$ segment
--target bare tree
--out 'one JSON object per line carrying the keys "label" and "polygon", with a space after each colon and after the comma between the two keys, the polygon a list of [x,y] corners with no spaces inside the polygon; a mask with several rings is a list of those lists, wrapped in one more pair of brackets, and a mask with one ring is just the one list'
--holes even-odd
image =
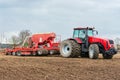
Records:
{"label": "bare tree", "polygon": [[27,36],[30,36],[31,34],[30,30],[23,30],[19,33],[19,37],[20,43],[24,43],[23,42]]}
{"label": "bare tree", "polygon": [[22,45],[27,36],[30,36],[31,34],[30,30],[23,30],[19,32],[18,36],[13,35],[10,40],[10,41],[13,45],[14,47]]}
{"label": "bare tree", "polygon": [[17,36],[13,35],[11,38],[12,44],[13,42],[14,48],[18,43],[19,45],[19,38]]}

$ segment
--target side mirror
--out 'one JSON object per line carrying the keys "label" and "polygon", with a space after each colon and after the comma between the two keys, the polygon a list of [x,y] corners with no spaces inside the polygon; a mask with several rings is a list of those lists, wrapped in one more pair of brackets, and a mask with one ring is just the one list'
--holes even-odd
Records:
{"label": "side mirror", "polygon": [[93,33],[93,35],[98,35],[98,31],[94,30]]}

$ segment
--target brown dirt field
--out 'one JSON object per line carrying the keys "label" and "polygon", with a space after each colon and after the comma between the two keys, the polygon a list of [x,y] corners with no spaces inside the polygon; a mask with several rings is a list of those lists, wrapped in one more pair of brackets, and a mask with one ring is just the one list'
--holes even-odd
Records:
{"label": "brown dirt field", "polygon": [[10,56],[0,55],[0,80],[119,80],[120,78],[120,54],[116,54],[113,59],[109,60],[105,60],[100,57],[99,59],[95,60],[84,58],[70,58],[52,57],[34,57],[28,56],[22,57]]}

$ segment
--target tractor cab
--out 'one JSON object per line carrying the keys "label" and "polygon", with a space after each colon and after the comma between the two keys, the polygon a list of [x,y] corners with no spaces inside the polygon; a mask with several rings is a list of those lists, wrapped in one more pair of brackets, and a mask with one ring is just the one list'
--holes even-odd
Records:
{"label": "tractor cab", "polygon": [[74,39],[77,41],[76,39],[80,40],[82,44],[81,46],[82,50],[82,52],[88,52],[89,44],[89,37],[92,36],[93,36],[98,33],[98,32],[93,29],[95,28],[91,28],[87,27],[88,28],[74,28],[73,36],[73,40]]}
{"label": "tractor cab", "polygon": [[90,28],[86,27],[88,28],[74,28],[73,38],[80,38],[82,41],[82,43],[86,43],[86,42],[88,38],[88,36],[93,36],[99,33],[93,29],[95,28]]}

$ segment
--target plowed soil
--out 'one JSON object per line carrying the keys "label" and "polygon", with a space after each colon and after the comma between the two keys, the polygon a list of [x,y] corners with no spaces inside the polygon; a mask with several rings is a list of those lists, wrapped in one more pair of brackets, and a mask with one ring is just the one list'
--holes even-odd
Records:
{"label": "plowed soil", "polygon": [[109,60],[102,59],[102,57],[98,57],[100,58],[96,60],[92,60],[87,58],[63,58],[56,56],[52,57],[50,56],[46,57],[40,56],[21,56],[23,57],[12,56],[0,55],[0,80],[120,80],[120,54],[116,54],[113,59]]}

